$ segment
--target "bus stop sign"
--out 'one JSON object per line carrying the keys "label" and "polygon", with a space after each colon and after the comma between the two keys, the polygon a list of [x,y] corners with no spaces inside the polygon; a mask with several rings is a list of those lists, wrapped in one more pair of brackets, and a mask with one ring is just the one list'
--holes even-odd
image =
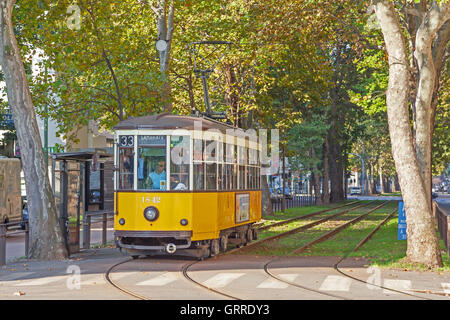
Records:
{"label": "bus stop sign", "polygon": [[406,240],[407,238],[406,227],[407,229],[406,218],[406,214],[403,201],[401,201],[399,202],[398,221],[398,240]]}

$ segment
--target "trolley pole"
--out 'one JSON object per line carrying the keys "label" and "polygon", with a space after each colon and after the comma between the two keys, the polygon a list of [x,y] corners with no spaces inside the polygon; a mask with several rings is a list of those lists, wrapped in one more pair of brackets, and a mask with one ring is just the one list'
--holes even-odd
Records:
{"label": "trolley pole", "polygon": [[202,72],[201,76],[200,76],[202,80],[204,94],[204,98],[206,111],[208,115],[211,115],[211,111],[210,100],[209,95],[207,82],[208,74],[209,73],[207,70],[206,72]]}

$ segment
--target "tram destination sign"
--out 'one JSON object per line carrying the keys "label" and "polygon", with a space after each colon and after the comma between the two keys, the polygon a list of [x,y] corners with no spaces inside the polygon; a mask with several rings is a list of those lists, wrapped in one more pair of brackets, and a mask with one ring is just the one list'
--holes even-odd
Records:
{"label": "tram destination sign", "polygon": [[141,135],[143,136],[138,136],[138,142],[139,146],[165,146],[166,144],[166,136],[164,135]]}

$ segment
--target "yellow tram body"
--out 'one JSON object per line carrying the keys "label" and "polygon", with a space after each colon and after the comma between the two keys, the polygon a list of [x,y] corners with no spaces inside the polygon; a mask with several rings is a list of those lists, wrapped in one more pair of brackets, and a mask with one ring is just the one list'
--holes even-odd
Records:
{"label": "yellow tram body", "polygon": [[[238,226],[258,222],[261,218],[261,191],[249,191],[250,199],[250,219],[244,222],[238,223],[235,222],[235,205],[236,192],[177,193],[133,193],[121,192],[117,195],[118,211],[115,221],[115,230],[132,231],[157,230],[172,231],[192,231],[192,236],[191,240],[194,241],[219,238],[220,231]],[[154,201],[154,206],[160,211],[160,217],[154,222],[147,221],[142,214],[135,214],[143,212],[148,205]],[[185,226],[179,225],[182,218],[192,222]],[[117,222],[123,217],[127,222],[123,227]]]}
{"label": "yellow tram body", "polygon": [[[238,244],[244,244],[256,238],[256,231],[252,226],[261,219],[260,165],[259,157],[260,145],[239,136],[243,131],[238,131],[219,122],[203,118],[163,114],[154,116],[135,118],[121,122],[116,127],[115,139],[116,143],[115,154],[115,212],[114,227],[117,246],[134,257],[143,254],[168,253],[172,254],[176,251],[192,254],[201,258],[217,254],[220,250],[225,250],[229,241]],[[177,155],[176,142],[181,141],[180,136],[185,136],[184,144],[189,155],[184,158],[184,163],[177,165],[174,159]],[[198,153],[194,147],[197,142],[202,147]],[[250,161],[252,151],[256,154],[256,161]],[[210,146],[214,143],[215,149],[211,152]],[[247,159],[241,160],[245,154]]]}

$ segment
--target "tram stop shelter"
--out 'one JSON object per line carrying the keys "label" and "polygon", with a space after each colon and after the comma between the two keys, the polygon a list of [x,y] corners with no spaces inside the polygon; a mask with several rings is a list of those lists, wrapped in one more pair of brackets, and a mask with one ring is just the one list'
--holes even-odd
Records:
{"label": "tram stop shelter", "polygon": [[57,153],[51,153],[52,161],[51,179],[53,188],[53,194],[55,198],[59,215],[60,224],[67,241],[69,254],[79,252],[80,248],[80,240],[82,239],[82,247],[86,249],[90,247],[90,232],[91,218],[96,217],[102,217],[103,227],[103,243],[106,243],[106,237],[107,215],[113,215],[114,199],[114,184],[113,177],[114,169],[113,154],[106,152],[104,148],[95,150]]}

